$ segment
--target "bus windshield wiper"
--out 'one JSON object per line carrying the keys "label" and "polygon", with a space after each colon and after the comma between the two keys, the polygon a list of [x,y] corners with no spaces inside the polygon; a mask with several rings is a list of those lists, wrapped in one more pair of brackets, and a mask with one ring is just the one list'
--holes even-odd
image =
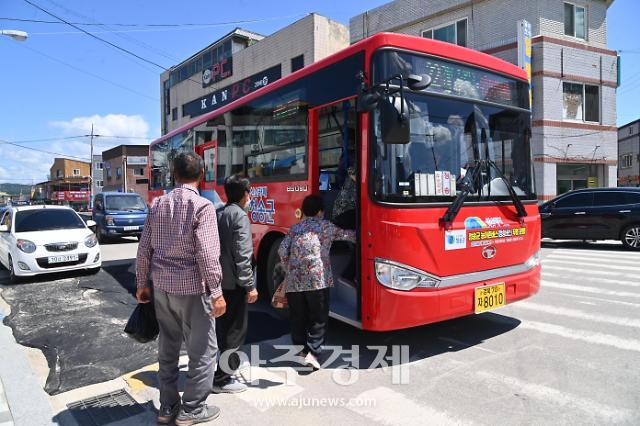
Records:
{"label": "bus windshield wiper", "polygon": [[516,193],[512,185],[502,172],[495,162],[490,160],[476,160],[467,172],[461,184],[462,191],[456,197],[445,213],[439,220],[443,223],[451,223],[456,217],[469,194],[471,193],[478,181],[478,177],[482,170],[489,167],[494,169],[499,178],[503,181],[516,208],[518,216],[521,218],[527,216],[527,213],[522,202]]}
{"label": "bus windshield wiper", "polygon": [[453,222],[458,213],[465,201],[476,185],[481,171],[485,167],[485,160],[475,160],[473,164],[468,169],[460,185],[461,191],[455,198],[445,213],[440,219],[440,222],[447,223]]}
{"label": "bus windshield wiper", "polygon": [[522,202],[516,193],[515,190],[510,182],[505,176],[497,165],[494,161],[489,159],[490,160],[486,160],[489,166],[493,168],[504,183],[515,206],[519,217],[520,218],[527,216],[527,213]]}

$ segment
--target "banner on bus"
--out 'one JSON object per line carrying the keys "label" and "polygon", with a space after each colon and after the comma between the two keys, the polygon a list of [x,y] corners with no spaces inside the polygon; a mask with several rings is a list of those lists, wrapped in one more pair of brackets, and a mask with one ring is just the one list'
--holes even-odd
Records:
{"label": "banner on bus", "polygon": [[193,101],[183,104],[182,109],[182,115],[185,116],[195,117],[215,110],[224,106],[248,94],[281,78],[281,64],[275,66],[225,87]]}

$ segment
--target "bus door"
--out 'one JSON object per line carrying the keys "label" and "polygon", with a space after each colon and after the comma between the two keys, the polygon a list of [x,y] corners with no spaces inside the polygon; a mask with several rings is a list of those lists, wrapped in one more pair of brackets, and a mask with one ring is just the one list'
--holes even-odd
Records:
{"label": "bus door", "polygon": [[210,141],[196,147],[196,153],[202,157],[204,162],[204,178],[200,185],[201,195],[209,200],[218,208],[224,205],[221,196],[222,195],[219,191],[222,186],[218,186],[217,178],[218,158],[218,147],[217,141]]}
{"label": "bus door", "polygon": [[[358,166],[357,117],[354,98],[316,108],[310,116],[314,121],[317,138],[317,143],[311,143],[310,147],[318,151],[312,153],[318,160],[315,164],[319,167],[317,188],[324,201],[325,219],[329,220],[344,229],[357,229],[358,193],[356,180]],[[360,291],[357,276],[358,245],[343,241],[333,243],[330,255],[334,280],[334,286],[332,290],[330,307],[331,315],[346,322],[360,324]]]}

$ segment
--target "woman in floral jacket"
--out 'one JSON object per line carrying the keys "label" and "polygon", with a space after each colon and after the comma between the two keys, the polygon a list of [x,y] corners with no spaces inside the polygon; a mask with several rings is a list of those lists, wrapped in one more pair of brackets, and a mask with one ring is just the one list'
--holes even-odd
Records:
{"label": "woman in floral jacket", "polygon": [[304,216],[303,220],[291,227],[289,233],[282,242],[278,251],[287,273],[287,285],[286,292],[290,315],[292,340],[295,345],[304,346],[299,356],[304,357],[305,363],[316,369],[321,368],[318,360],[325,337],[329,311],[330,289],[333,285],[333,277],[330,264],[329,253],[333,241],[340,240],[355,242],[355,231],[341,229],[329,221],[323,219],[324,213],[322,198],[316,194],[305,197],[302,206]]}

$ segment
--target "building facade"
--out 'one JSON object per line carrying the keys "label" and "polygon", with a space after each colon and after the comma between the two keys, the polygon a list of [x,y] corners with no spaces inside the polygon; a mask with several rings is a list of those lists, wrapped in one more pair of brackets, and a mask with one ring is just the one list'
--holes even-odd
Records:
{"label": "building facade", "polygon": [[532,149],[538,197],[542,200],[547,200],[568,190],[591,186],[616,186],[618,152],[616,118],[616,89],[618,85],[618,60],[616,52],[607,48],[606,28],[608,8],[613,0],[397,0],[350,18],[350,39],[352,43],[378,32],[388,31],[432,38],[476,49],[516,64],[518,60],[518,21],[525,20],[531,24],[532,46]]}
{"label": "building facade", "polygon": [[103,166],[102,155],[98,154],[99,155],[93,155],[92,160],[92,176],[91,174],[92,182],[92,193],[93,195],[97,194],[101,192],[104,185],[103,174]]}
{"label": "building facade", "polygon": [[149,181],[148,176],[148,161],[149,149],[148,145],[120,145],[102,153],[103,171],[103,179],[104,185],[101,190],[104,192],[134,192],[140,194],[146,201]]}
{"label": "building facade", "polygon": [[55,158],[50,170],[49,180],[44,182],[39,183],[34,186],[32,198],[36,202],[48,204],[66,204],[78,209],[83,209],[88,207],[90,196],[90,173],[91,163],[64,158]]}
{"label": "building facade", "polygon": [[172,67],[161,75],[162,134],[165,134],[189,122],[198,116],[221,107],[312,63],[324,58],[348,46],[349,42],[349,32],[346,26],[314,13],[303,18],[267,37],[241,29],[236,29],[225,36],[181,63]]}
{"label": "building facade", "polygon": [[640,187],[640,119],[622,126],[618,130],[618,151],[619,155],[618,166],[618,186],[627,186]]}

